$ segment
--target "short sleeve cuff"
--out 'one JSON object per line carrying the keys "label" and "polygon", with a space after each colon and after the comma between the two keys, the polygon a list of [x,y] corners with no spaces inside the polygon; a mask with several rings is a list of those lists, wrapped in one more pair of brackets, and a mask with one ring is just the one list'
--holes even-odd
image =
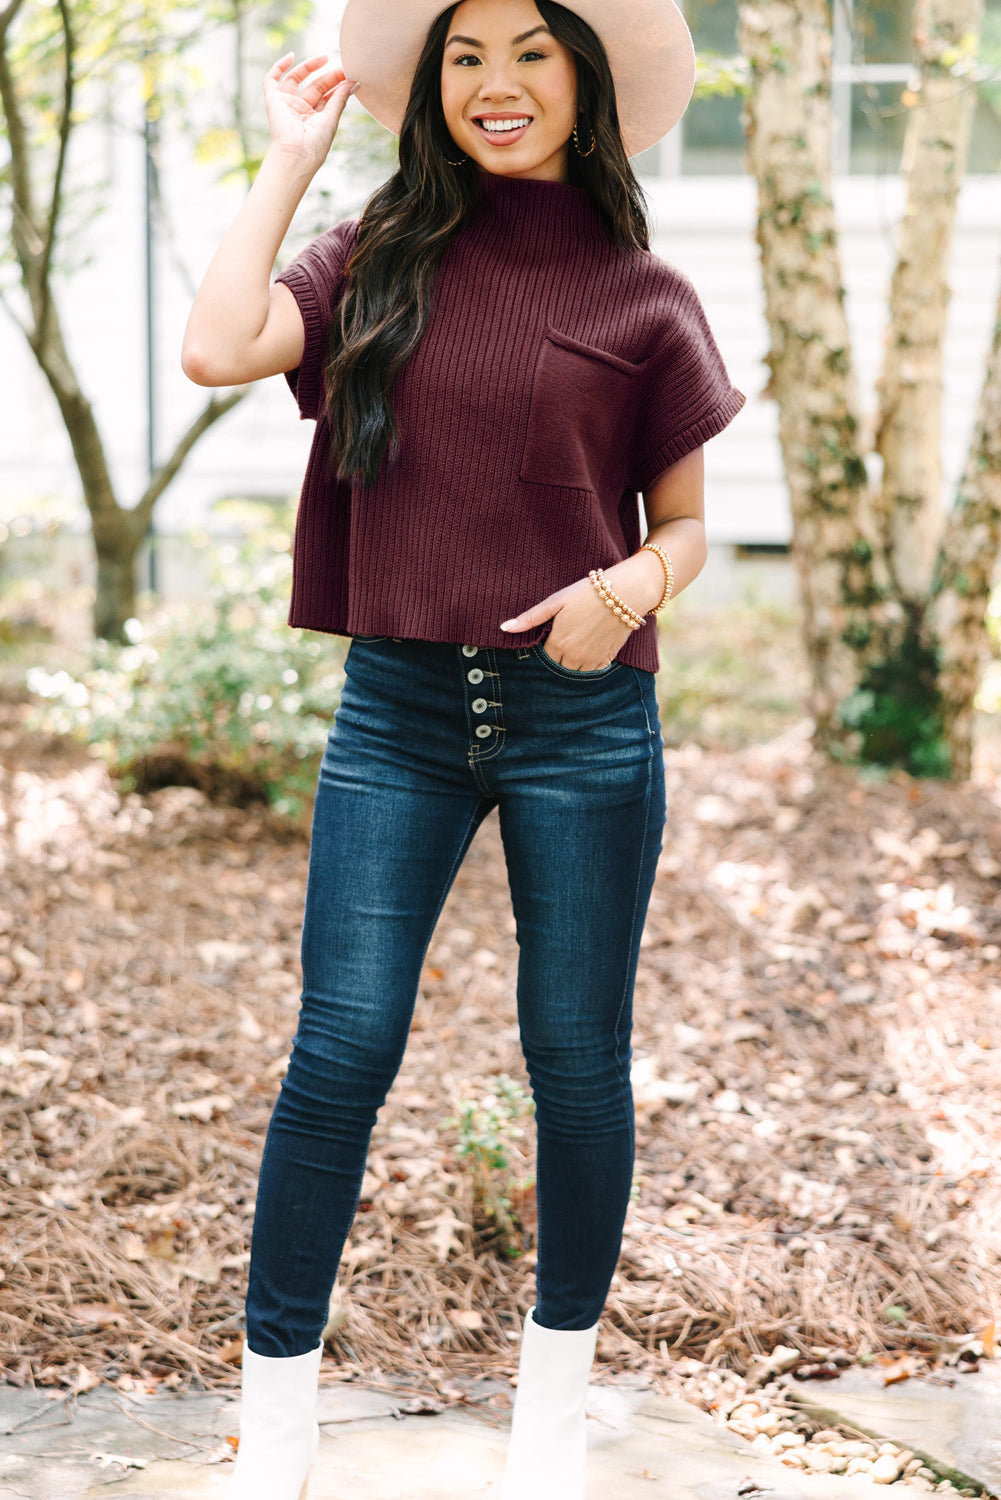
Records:
{"label": "short sleeve cuff", "polygon": [[323,347],[325,321],[313,281],[300,264],[290,264],[275,280],[287,286],[295,298],[303,321],[305,336],[303,355],[299,367],[286,373],[285,377],[291,390],[297,401],[302,419],[317,419],[323,403],[323,372],[326,351]]}
{"label": "short sleeve cuff", "polygon": [[732,386],[728,393],[709,411],[682,431],[664,442],[640,464],[631,476],[631,488],[644,493],[664,471],[721,432],[733,419],[746,403],[745,395]]}

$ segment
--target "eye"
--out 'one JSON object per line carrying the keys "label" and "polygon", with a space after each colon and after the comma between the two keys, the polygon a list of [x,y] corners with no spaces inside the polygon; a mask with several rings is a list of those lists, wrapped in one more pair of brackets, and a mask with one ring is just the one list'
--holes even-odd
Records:
{"label": "eye", "polygon": [[[452,61],[454,68],[461,68],[467,63],[479,63],[479,58],[475,52],[459,52],[458,57],[453,57]],[[524,57],[535,57],[546,58],[546,52],[541,52],[534,45],[526,52],[522,52],[521,57],[518,58],[518,62],[524,62]]]}

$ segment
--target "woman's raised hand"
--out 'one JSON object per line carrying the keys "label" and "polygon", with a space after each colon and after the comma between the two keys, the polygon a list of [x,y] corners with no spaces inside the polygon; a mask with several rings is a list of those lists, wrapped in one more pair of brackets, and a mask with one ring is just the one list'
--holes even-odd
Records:
{"label": "woman's raised hand", "polygon": [[294,53],[287,53],[268,72],[264,81],[265,103],[273,147],[299,157],[315,171],[329,153],[345,104],[355,86],[340,68],[326,66],[327,54],[318,54],[292,67]]}

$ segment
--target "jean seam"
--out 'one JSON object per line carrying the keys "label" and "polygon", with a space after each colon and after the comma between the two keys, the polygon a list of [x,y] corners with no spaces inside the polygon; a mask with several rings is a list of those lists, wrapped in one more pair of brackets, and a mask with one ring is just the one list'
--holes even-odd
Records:
{"label": "jean seam", "polygon": [[[653,787],[653,745],[647,763],[647,779],[644,803],[643,833],[639,854],[632,912],[630,921],[629,940],[627,951],[631,953],[635,934],[637,914],[641,884],[644,878],[644,865],[646,848],[650,833],[650,806]],[[630,990],[630,971],[632,964],[630,960],[627,968],[614,1028],[615,1042],[615,1060],[621,1076],[625,1079],[621,1072],[622,1059],[620,1030],[622,1017]]]}
{"label": "jean seam", "polygon": [[648,732],[652,739],[656,737],[656,731],[654,725],[651,723],[650,716],[645,699],[640,678],[634,670],[634,677],[641,706],[647,726]]}
{"label": "jean seam", "polygon": [[543,643],[539,642],[530,649],[535,652],[536,658],[556,676],[563,679],[598,680],[614,675],[616,668],[621,668],[623,664],[616,659],[604,668],[591,671],[580,671],[563,667],[547,654],[543,648]]}
{"label": "jean seam", "polygon": [[498,700],[489,700],[490,706],[497,708],[497,722],[493,729],[496,736],[496,743],[488,750],[484,750],[471,743],[468,753],[468,763],[476,785],[485,796],[490,797],[494,795],[479,771],[481,765],[499,755],[504,743],[503,736],[507,733],[503,720],[503,710],[501,678],[495,650],[491,648],[483,648],[487,656],[487,666],[485,670],[485,676],[495,679],[495,685],[491,684],[491,689],[499,693]]}
{"label": "jean seam", "polygon": [[[492,808],[488,798],[481,798],[474,808],[460,842],[455,858],[443,885],[443,891],[437,908],[429,926],[428,937],[422,953],[420,966],[422,970],[439,919],[450,891],[453,880],[467,852],[472,839],[478,827]],[[484,800],[490,804],[483,808]]]}

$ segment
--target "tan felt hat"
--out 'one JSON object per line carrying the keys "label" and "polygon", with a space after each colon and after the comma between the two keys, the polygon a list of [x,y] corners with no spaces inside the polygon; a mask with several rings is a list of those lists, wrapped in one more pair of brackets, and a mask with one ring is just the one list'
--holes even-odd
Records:
{"label": "tan felt hat", "polygon": [[[684,17],[672,0],[561,0],[594,29],[606,49],[615,85],[620,124],[627,155],[634,156],[662,139],[680,119],[691,98],[695,76],[695,56],[692,38]],[[342,19],[340,38],[341,63],[347,76],[360,82],[355,96],[373,117],[395,134],[400,132],[415,69],[432,23],[448,7],[439,0],[348,0]]]}

